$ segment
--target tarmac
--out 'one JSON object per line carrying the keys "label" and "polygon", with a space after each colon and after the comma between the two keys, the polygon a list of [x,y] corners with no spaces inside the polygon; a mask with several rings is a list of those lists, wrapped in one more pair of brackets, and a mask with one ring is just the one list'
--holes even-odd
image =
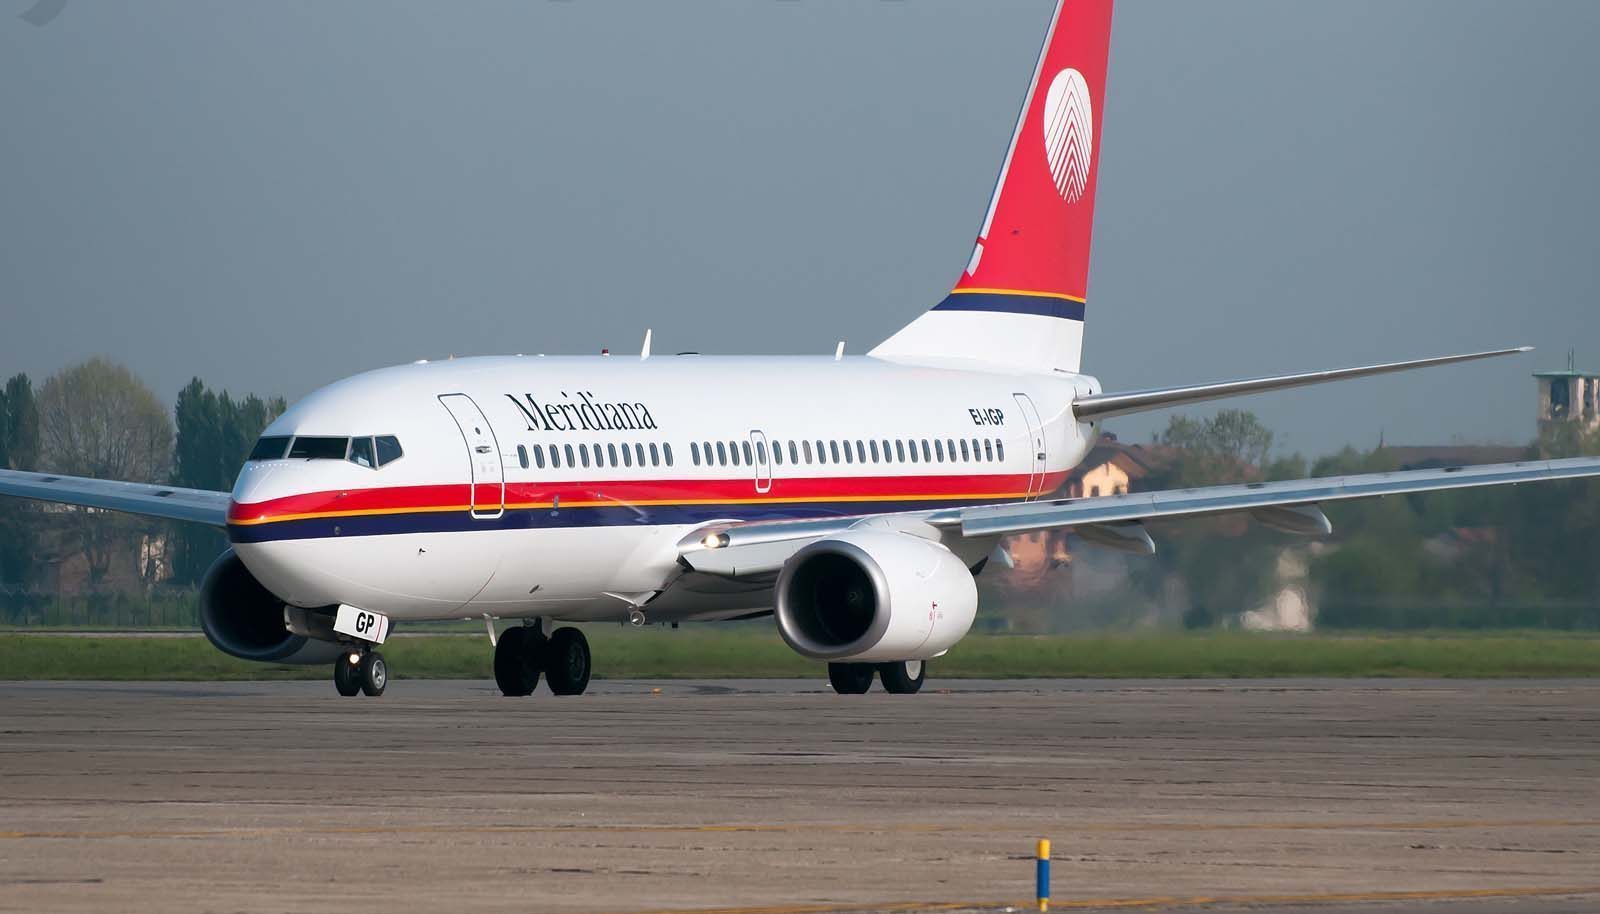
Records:
{"label": "tarmac", "polygon": [[834,696],[823,681],[597,682],[585,697],[502,699],[487,682],[392,681],[385,697],[340,699],[330,683],[0,683],[0,911],[446,911],[799,914],[1032,909],[1035,839],[1053,840],[1052,910],[1274,910],[1568,914],[1600,910],[1600,683],[1585,681],[933,681],[921,696]]}

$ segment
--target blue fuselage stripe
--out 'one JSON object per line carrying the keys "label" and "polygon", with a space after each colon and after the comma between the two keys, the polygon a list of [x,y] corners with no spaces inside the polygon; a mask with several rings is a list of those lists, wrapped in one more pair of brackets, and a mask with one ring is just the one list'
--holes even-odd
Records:
{"label": "blue fuselage stripe", "polygon": [[508,509],[497,518],[476,518],[467,511],[400,513],[308,518],[249,525],[229,525],[228,535],[232,543],[259,543],[275,541],[341,537],[496,530],[558,529],[584,527],[696,525],[715,520],[731,519],[744,521],[827,518],[897,511],[927,510],[973,504],[972,498],[946,501],[813,502],[770,504],[616,505],[567,508]]}

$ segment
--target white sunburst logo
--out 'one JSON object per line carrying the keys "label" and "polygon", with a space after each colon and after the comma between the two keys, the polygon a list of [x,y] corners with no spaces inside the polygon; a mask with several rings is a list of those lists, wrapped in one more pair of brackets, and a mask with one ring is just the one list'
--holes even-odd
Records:
{"label": "white sunburst logo", "polygon": [[1090,93],[1084,77],[1075,68],[1066,68],[1057,73],[1048,89],[1043,112],[1043,130],[1045,149],[1053,180],[1059,193],[1069,203],[1078,201],[1085,193],[1092,161],[1093,121]]}

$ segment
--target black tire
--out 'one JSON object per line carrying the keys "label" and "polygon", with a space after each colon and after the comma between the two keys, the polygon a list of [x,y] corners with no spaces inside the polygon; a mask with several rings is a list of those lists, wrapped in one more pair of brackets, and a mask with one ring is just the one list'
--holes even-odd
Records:
{"label": "black tire", "polygon": [[363,694],[369,697],[376,697],[382,695],[387,685],[388,675],[386,663],[381,654],[376,651],[370,651],[363,655],[359,668],[359,674],[361,690]]}
{"label": "black tire", "polygon": [[579,695],[585,691],[591,677],[591,653],[586,638],[580,630],[569,626],[554,631],[544,648],[544,663],[547,681],[552,692],[557,695]]}
{"label": "black tire", "polygon": [[496,683],[504,696],[518,697],[531,695],[538,683],[540,674],[539,652],[534,630],[524,626],[519,626],[506,629],[500,634],[495,648],[494,661],[494,672]]}
{"label": "black tire", "polygon": [[880,664],[878,668],[879,677],[886,691],[893,694],[914,694],[919,691],[926,679],[927,667],[926,661],[902,661]]}
{"label": "black tire", "polygon": [[334,662],[333,675],[334,683],[339,694],[345,697],[352,697],[358,695],[361,690],[361,681],[359,659],[355,662],[351,661],[352,652],[341,654]]}
{"label": "black tire", "polygon": [[865,663],[828,663],[829,680],[837,694],[864,694],[870,690],[875,672],[873,665]]}

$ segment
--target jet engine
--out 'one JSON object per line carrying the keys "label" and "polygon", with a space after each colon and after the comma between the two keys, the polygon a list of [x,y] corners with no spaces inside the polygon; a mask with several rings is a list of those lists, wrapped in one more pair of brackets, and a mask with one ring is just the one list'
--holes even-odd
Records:
{"label": "jet engine", "polygon": [[929,659],[947,650],[970,631],[978,604],[975,580],[965,564],[943,545],[909,534],[882,530],[853,530],[805,546],[786,563],[776,583],[776,617],[781,636],[797,652],[810,658],[833,661],[883,661]]}
{"label": "jet engine", "polygon": [[[341,653],[341,646],[334,642],[331,624],[319,614],[288,606],[263,586],[231,549],[222,554],[207,571],[200,589],[200,619],[205,636],[218,650],[245,660],[283,664],[330,663]],[[329,641],[315,636],[325,633]]]}

